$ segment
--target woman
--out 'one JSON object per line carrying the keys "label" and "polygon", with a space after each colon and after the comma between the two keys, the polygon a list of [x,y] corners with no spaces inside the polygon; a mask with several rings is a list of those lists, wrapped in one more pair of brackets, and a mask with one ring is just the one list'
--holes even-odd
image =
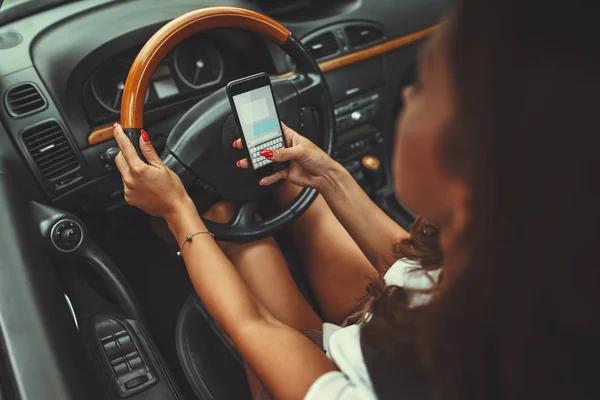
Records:
{"label": "woman", "polygon": [[[339,324],[355,309],[367,286],[373,300],[360,324],[342,328],[325,324],[324,338],[327,356],[302,333],[321,328],[321,320],[299,296],[272,240],[248,245],[219,245],[208,235],[199,235],[181,251],[197,293],[269,393],[277,399],[364,398],[527,399],[598,397],[594,364],[600,355],[600,286],[596,244],[600,238],[600,136],[596,97],[600,90],[600,52],[596,43],[600,30],[588,1],[576,0],[561,5],[533,0],[466,0],[460,3],[451,20],[429,43],[421,58],[417,85],[405,92],[405,109],[398,127],[393,165],[395,189],[402,202],[421,215],[410,237],[374,206],[346,171],[301,135],[286,128],[289,149],[262,153],[276,162],[291,160],[291,169],[262,181],[265,186],[283,178],[296,185],[318,188],[322,196],[293,227],[296,245],[301,248],[310,282],[325,321]],[[149,165],[143,164],[119,126],[114,133],[122,151],[116,162],[124,178],[126,201],[166,221],[179,243],[191,234],[207,230],[177,177],[164,166],[148,141],[140,141]],[[284,202],[295,190],[288,184],[279,201]],[[227,217],[221,206],[211,216]],[[426,270],[412,271],[416,265],[415,260]]]}

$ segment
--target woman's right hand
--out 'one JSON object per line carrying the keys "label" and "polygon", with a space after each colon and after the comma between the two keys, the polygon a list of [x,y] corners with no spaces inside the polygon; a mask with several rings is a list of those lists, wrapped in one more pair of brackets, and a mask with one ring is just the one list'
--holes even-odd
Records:
{"label": "woman's right hand", "polygon": [[[265,149],[260,152],[262,156],[274,162],[283,162],[290,161],[290,167],[264,178],[260,181],[260,185],[265,186],[270,185],[282,179],[286,179],[296,185],[304,187],[310,187],[319,190],[328,173],[334,169],[337,163],[333,159],[317,146],[308,139],[304,137],[282,123],[287,147],[275,150]],[[250,168],[249,162],[246,158],[237,162],[237,166],[241,168]],[[244,144],[240,138],[233,143],[234,147],[242,149]]]}

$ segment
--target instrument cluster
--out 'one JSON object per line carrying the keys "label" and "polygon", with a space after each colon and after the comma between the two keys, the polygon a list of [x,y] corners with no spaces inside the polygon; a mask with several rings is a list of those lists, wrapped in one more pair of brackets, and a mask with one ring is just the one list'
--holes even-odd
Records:
{"label": "instrument cluster", "polygon": [[[192,96],[200,92],[213,90],[222,85],[224,81],[224,57],[218,46],[211,37],[201,34],[197,34],[184,41],[168,54],[157,68],[152,78],[147,91],[145,101],[145,109],[149,110],[174,103],[184,98]],[[84,102],[90,119],[93,125],[101,124],[105,120],[114,120],[119,113],[126,80],[131,66],[141,47],[127,51],[105,63],[95,70],[84,86]]]}

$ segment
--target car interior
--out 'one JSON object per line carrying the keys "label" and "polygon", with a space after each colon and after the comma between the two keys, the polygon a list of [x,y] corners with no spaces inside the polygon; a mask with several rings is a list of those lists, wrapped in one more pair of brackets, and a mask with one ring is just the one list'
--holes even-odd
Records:
{"label": "car interior", "polygon": [[[166,165],[176,171],[201,212],[220,199],[237,203],[235,217],[227,224],[206,221],[217,239],[248,242],[273,235],[282,249],[301,292],[312,303],[299,260],[285,227],[306,210],[318,194],[305,189],[287,209],[276,215],[269,214],[269,199],[276,187],[261,188],[251,171],[235,168],[241,152],[230,145],[239,136],[225,89],[230,81],[262,72],[270,74],[278,111],[283,122],[314,142],[348,169],[376,204],[407,230],[415,217],[395,198],[390,163],[396,122],[402,107],[401,90],[413,82],[419,49],[440,23],[449,5],[447,0],[8,0],[0,9],[0,399],[251,399],[241,358],[198,299],[164,221],[145,214],[124,202],[123,183],[113,161],[119,151],[112,135],[112,124],[119,120],[134,143],[139,143],[140,129],[145,129]],[[270,215],[258,221],[254,214]]]}

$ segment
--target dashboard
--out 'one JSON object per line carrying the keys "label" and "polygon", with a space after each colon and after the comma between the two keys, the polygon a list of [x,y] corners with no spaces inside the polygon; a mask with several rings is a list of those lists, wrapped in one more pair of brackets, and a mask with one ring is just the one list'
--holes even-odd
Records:
{"label": "dashboard", "polygon": [[[109,127],[118,119],[124,84],[132,62],[143,45],[159,28],[172,19],[198,8],[223,5],[242,7],[263,13],[282,23],[300,38],[324,71],[335,105],[338,139],[335,155],[355,176],[368,191],[376,192],[385,186],[390,189],[389,172],[383,182],[372,183],[359,162],[364,155],[379,157],[388,170],[393,127],[400,104],[399,90],[411,80],[419,46],[441,20],[449,2],[445,0],[294,0],[288,1],[258,0],[173,0],[168,2],[143,0],[82,0],[61,5],[0,27],[0,135],[7,144],[3,150],[38,196],[65,209],[81,214],[108,210],[122,201],[121,182],[109,160],[115,146]],[[233,28],[218,28],[189,37],[166,56],[154,74],[145,97],[145,126],[158,150],[164,148],[170,131],[184,113],[200,101],[232,80],[260,72],[276,76],[293,72],[294,62],[277,47],[257,34]],[[381,196],[392,198],[389,191]]]}

